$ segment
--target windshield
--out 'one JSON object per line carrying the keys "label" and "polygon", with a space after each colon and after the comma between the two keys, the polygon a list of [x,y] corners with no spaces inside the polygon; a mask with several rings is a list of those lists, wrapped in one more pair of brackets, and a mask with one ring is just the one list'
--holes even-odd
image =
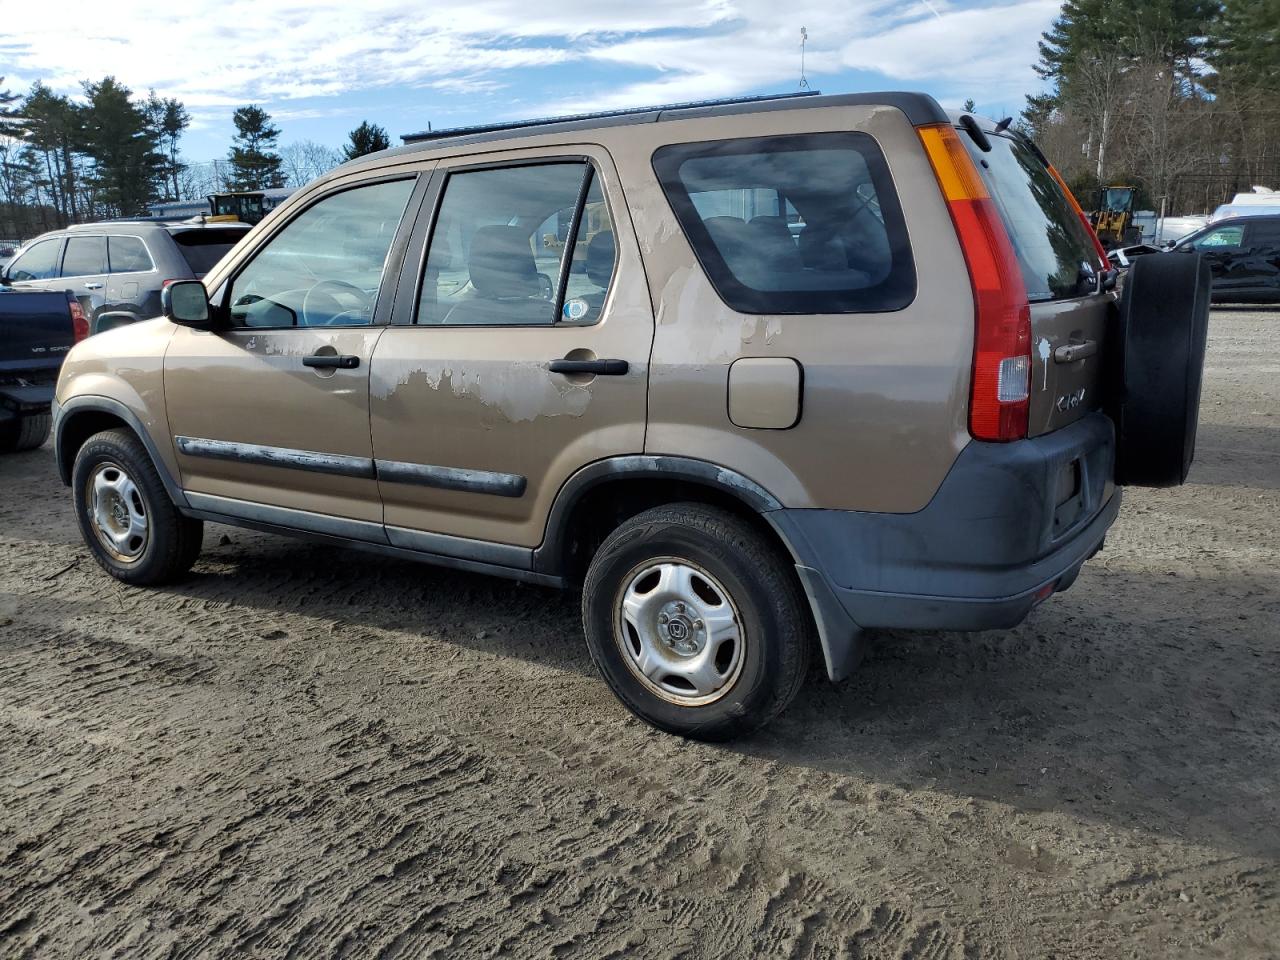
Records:
{"label": "windshield", "polygon": [[963,137],[1000,213],[1021,267],[1029,299],[1035,301],[1067,299],[1088,294],[1094,291],[1093,271],[1097,256],[1092,240],[1050,171],[1031,148],[1013,135],[989,135],[992,151],[984,154],[967,136]]}
{"label": "windshield", "polygon": [[1129,210],[1132,204],[1133,190],[1126,188],[1108,188],[1103,191],[1103,204],[1106,210],[1113,212],[1125,212]]}

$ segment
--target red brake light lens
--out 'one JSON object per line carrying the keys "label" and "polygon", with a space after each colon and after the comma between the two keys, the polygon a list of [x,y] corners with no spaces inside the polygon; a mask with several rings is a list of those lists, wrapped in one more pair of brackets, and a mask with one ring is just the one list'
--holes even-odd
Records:
{"label": "red brake light lens", "polygon": [[79,300],[69,294],[68,296],[70,313],[73,329],[73,343],[79,343],[89,336],[89,323],[84,310]]}
{"label": "red brake light lens", "polygon": [[968,267],[975,303],[975,339],[969,422],[970,433],[975,439],[1002,442],[1026,438],[1028,430],[1031,354],[1030,307],[1021,268],[998,211],[980,175],[954,129],[945,123],[921,126],[917,130],[945,198]]}

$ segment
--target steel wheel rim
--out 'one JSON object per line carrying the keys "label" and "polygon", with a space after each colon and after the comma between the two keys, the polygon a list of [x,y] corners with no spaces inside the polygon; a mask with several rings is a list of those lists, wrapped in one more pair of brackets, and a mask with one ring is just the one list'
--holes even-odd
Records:
{"label": "steel wheel rim", "polygon": [[635,678],[651,693],[672,704],[689,707],[705,706],[724,697],[736,684],[745,661],[746,637],[735,601],[719,581],[699,565],[682,558],[666,557],[647,561],[634,567],[624,578],[614,601],[614,637],[623,659]]}
{"label": "steel wheel rim", "polygon": [[143,555],[149,542],[150,523],[146,502],[137,484],[125,470],[114,462],[108,461],[95,465],[86,482],[84,493],[86,510],[90,526],[100,546],[116,561],[123,564],[133,564]]}

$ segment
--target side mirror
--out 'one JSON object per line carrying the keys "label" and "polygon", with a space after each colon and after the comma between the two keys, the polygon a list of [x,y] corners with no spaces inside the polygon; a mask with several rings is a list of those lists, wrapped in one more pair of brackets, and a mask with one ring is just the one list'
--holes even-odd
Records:
{"label": "side mirror", "polygon": [[202,282],[194,280],[173,282],[161,290],[161,307],[163,316],[177,324],[199,329],[209,329],[211,325],[211,312],[206,290]]}

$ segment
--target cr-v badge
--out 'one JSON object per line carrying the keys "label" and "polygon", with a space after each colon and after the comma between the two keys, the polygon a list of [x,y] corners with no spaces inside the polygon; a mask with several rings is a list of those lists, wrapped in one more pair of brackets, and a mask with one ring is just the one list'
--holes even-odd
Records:
{"label": "cr-v badge", "polygon": [[1061,396],[1057,399],[1056,404],[1057,409],[1061,412],[1077,408],[1083,402],[1086,392],[1083,387],[1078,390]]}

